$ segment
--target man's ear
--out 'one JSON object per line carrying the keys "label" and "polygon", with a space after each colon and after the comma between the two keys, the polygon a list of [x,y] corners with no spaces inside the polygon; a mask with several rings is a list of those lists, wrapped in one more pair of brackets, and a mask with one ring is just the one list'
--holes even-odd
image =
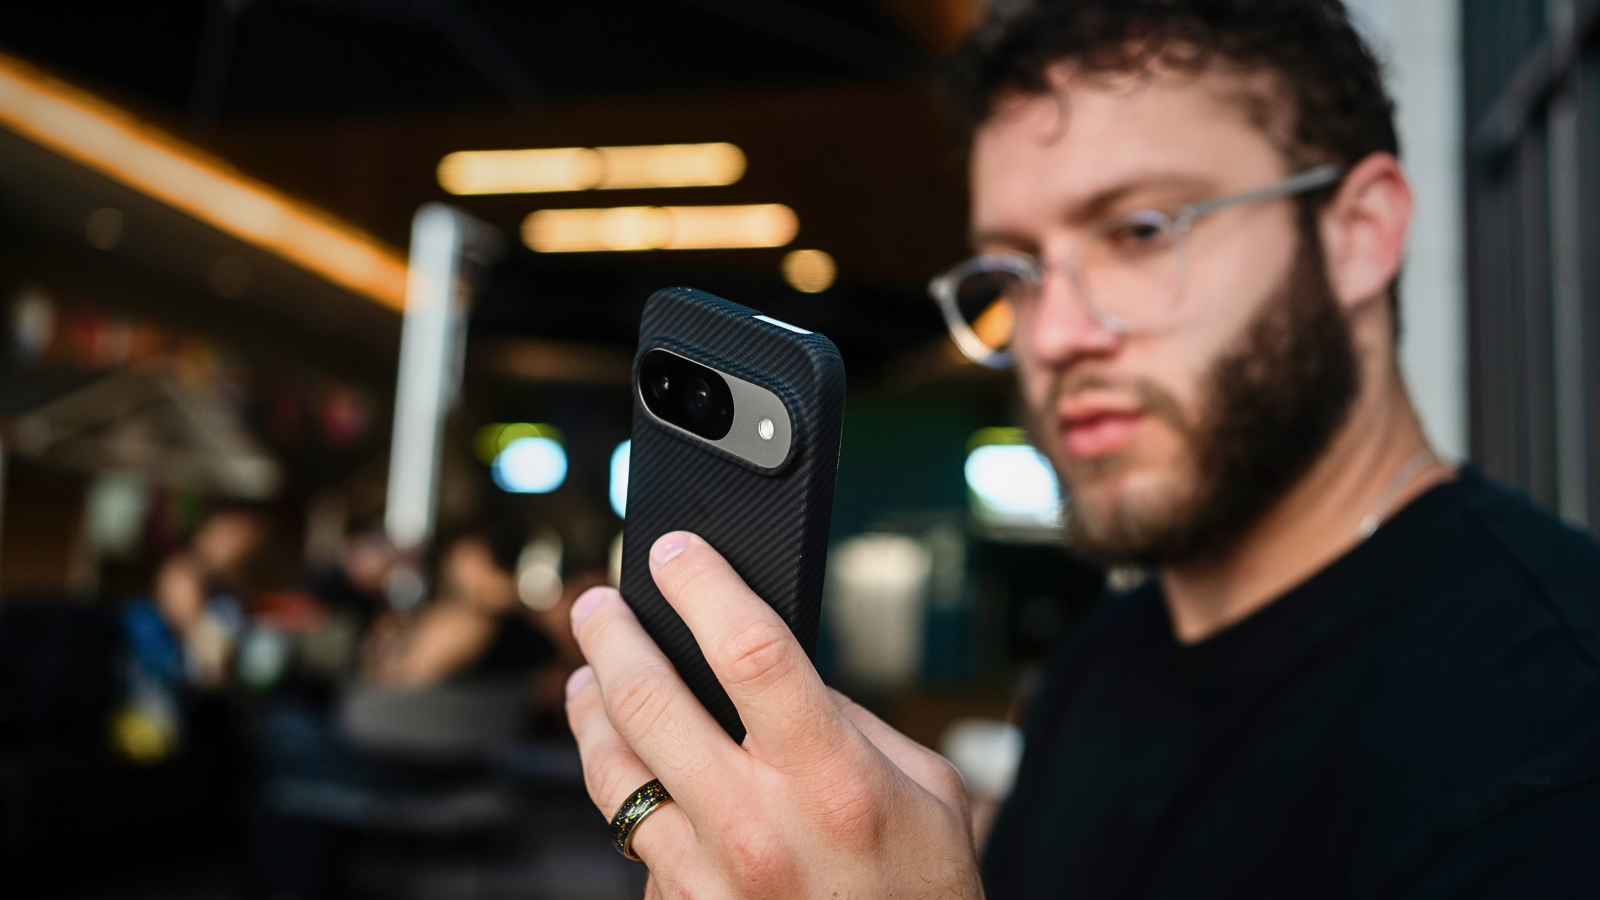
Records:
{"label": "man's ear", "polygon": [[1349,312],[1385,295],[1402,262],[1413,203],[1410,187],[1398,160],[1387,152],[1375,152],[1361,159],[1346,174],[1336,195],[1320,214],[1319,223],[1330,284],[1339,304]]}

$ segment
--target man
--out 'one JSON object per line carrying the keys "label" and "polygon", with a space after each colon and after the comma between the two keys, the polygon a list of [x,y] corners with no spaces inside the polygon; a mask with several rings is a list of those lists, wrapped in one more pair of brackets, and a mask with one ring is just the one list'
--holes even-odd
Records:
{"label": "man", "polygon": [[[1056,654],[1028,719],[1027,755],[979,870],[959,780],[942,760],[824,687],[778,619],[698,537],[668,534],[651,551],[656,581],[696,635],[750,731],[742,747],[720,734],[613,591],[591,591],[573,607],[574,630],[590,664],[570,680],[568,709],[595,804],[624,829],[662,897],[1038,897],[1574,896],[1594,893],[1600,875],[1600,547],[1473,471],[1452,469],[1430,452],[1397,370],[1395,285],[1412,206],[1377,68],[1335,0],[1045,0],[983,28],[958,55],[952,82],[971,124],[972,232],[980,256],[935,283],[958,341],[987,364],[1015,360],[1037,439],[1071,490],[1069,539],[1084,554],[1156,570],[1143,588],[1106,599]],[[676,802],[635,789],[656,778]]]}
{"label": "man", "polygon": [[[210,690],[222,687],[229,677],[229,665],[244,618],[243,590],[250,568],[266,542],[266,527],[259,512],[252,507],[228,505],[207,515],[185,547],[169,555],[156,571],[152,591],[155,609],[181,647],[182,665],[191,683]],[[133,605],[126,614],[138,618],[141,606]]]}

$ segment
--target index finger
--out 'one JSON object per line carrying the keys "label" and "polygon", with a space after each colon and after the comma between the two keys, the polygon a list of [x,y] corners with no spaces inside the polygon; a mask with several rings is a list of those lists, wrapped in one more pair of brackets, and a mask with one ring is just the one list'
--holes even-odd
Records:
{"label": "index finger", "polygon": [[766,763],[782,768],[816,763],[820,749],[827,757],[860,737],[838,710],[809,659],[783,619],[765,601],[755,595],[718,552],[698,536],[685,532],[674,532],[660,537],[650,551],[650,567],[661,593],[693,633],[712,670],[729,695],[747,729],[746,745]]}

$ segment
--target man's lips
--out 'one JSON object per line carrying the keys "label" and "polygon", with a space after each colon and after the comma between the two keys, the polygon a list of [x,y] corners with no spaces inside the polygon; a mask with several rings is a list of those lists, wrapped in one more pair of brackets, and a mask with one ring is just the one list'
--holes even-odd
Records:
{"label": "man's lips", "polygon": [[1068,455],[1076,458],[1087,459],[1106,455],[1123,449],[1132,439],[1143,414],[1137,407],[1118,403],[1065,403],[1058,411],[1063,448]]}

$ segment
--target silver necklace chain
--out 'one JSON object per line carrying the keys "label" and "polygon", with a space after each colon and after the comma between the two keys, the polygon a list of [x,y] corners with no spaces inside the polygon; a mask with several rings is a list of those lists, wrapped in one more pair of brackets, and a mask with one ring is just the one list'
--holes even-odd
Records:
{"label": "silver necklace chain", "polygon": [[1378,502],[1368,514],[1362,518],[1358,528],[1359,540],[1364,541],[1369,539],[1384,522],[1389,512],[1389,508],[1398,494],[1421,474],[1438,461],[1437,457],[1429,447],[1424,447],[1404,464],[1387,486]]}

